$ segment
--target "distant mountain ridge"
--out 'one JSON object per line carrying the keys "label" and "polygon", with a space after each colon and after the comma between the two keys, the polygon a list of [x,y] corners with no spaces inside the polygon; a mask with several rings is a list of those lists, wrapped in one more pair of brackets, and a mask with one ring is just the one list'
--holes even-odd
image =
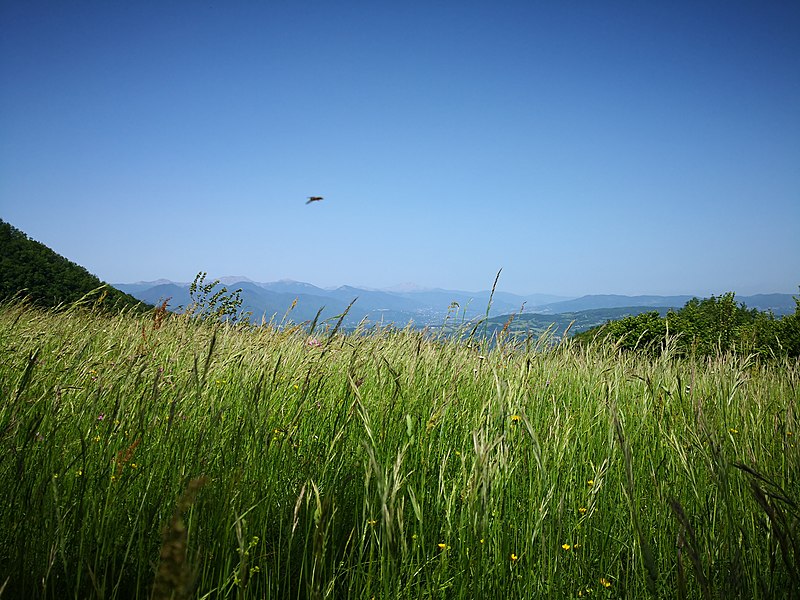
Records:
{"label": "distant mountain ridge", "polygon": [[[242,275],[218,278],[229,290],[242,289],[243,310],[251,312],[253,321],[281,321],[286,318],[294,322],[310,321],[322,309],[320,316],[323,320],[339,316],[356,297],[345,324],[352,327],[364,318],[373,323],[393,323],[398,326],[404,326],[411,322],[416,326],[440,327],[448,315],[463,321],[486,316],[491,291],[470,292],[461,290],[431,289],[405,284],[396,288],[377,290],[343,285],[329,290],[309,283],[290,280],[259,283]],[[555,323],[562,327],[571,322],[575,331],[588,328],[606,320],[654,310],[664,313],[671,308],[682,308],[694,295],[661,296],[655,295],[590,295],[574,298],[544,294],[520,295],[496,290],[492,298],[489,317],[504,323],[508,315],[519,313],[517,326],[527,323],[539,330]],[[189,284],[158,280],[148,288],[144,282],[114,284],[117,288],[149,303],[155,304],[170,298],[169,307],[173,310],[190,305]],[[778,316],[795,312],[793,296],[789,294],[763,294],[736,298],[738,302],[762,311],[771,310]]]}
{"label": "distant mountain ridge", "polygon": [[[533,312],[543,314],[556,314],[588,310],[629,307],[660,307],[681,308],[690,300],[695,297],[701,298],[702,296],[683,295],[667,296],[645,295],[634,296],[620,295],[588,295],[577,298],[538,306]],[[736,296],[736,302],[745,304],[749,309],[755,308],[761,311],[771,311],[777,316],[794,313],[795,307],[792,294],[758,294],[750,296]]]}
{"label": "distant mountain ridge", "polygon": [[649,295],[629,296],[625,295],[586,295],[578,298],[546,304],[538,307],[534,312],[545,314],[554,314],[587,310],[636,306],[637,307],[681,307],[694,296],[688,295],[661,296]]}
{"label": "distant mountain ridge", "polygon": [[[431,326],[455,309],[461,316],[469,319],[485,315],[491,294],[490,290],[476,292],[423,288],[406,284],[398,291],[362,288],[345,285],[329,289],[298,281],[284,280],[269,282],[256,282],[241,275],[215,278],[231,290],[242,288],[243,309],[251,311],[255,320],[283,314],[296,298],[297,303],[292,313],[292,320],[307,320],[300,317],[313,318],[320,307],[325,306],[324,314],[340,314],[354,298],[358,298],[351,311],[349,320],[366,318],[405,325],[410,321]],[[148,302],[156,303],[170,298],[169,307],[173,310],[190,303],[189,282],[173,282],[159,279],[148,287],[147,282],[117,283],[115,287]],[[529,307],[570,299],[568,297],[546,294],[534,294],[526,296],[497,291],[492,298],[490,315],[501,315]]]}
{"label": "distant mountain ridge", "polygon": [[[242,288],[242,310],[250,312],[253,321],[304,322],[319,316],[322,320],[336,318],[355,300],[345,322],[345,327],[351,327],[365,319],[370,323],[377,323],[437,328],[488,317],[487,329],[504,327],[512,314],[516,316],[510,325],[516,330],[524,326],[539,329],[572,323],[573,328],[588,327],[602,319],[609,320],[652,310],[663,313],[671,308],[682,308],[694,295],[664,296],[588,295],[577,298],[545,294],[521,295],[498,290],[493,293],[489,290],[474,292],[421,287],[409,282],[386,289],[370,289],[345,285],[333,288],[321,288],[309,283],[288,280],[260,283],[242,275],[217,278],[231,291]],[[37,303],[49,306],[73,302],[105,284],[107,297],[104,306],[125,306],[146,310],[139,302],[153,305],[168,301],[169,310],[179,311],[191,304],[190,283],[161,279],[108,285],[78,266],[0,219],[0,299],[11,297],[21,292]],[[778,293],[736,297],[737,303],[743,303],[750,309],[773,312],[777,317],[793,314],[795,309],[794,295]]]}

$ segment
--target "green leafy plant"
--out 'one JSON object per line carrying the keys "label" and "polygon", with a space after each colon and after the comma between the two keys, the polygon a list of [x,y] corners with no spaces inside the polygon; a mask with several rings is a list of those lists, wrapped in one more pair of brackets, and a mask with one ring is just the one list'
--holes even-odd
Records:
{"label": "green leafy plant", "polygon": [[218,279],[207,284],[206,280],[207,272],[198,272],[189,289],[192,301],[183,312],[192,318],[202,321],[213,321],[217,322],[224,321],[234,323],[249,319],[250,313],[241,311],[243,301],[241,297],[242,288],[230,292],[226,286],[215,289],[220,283]]}

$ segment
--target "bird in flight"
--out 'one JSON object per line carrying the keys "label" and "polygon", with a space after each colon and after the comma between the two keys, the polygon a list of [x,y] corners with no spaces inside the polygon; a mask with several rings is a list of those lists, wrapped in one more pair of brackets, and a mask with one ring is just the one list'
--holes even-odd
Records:
{"label": "bird in flight", "polygon": [[323,200],[323,197],[319,196],[310,196],[305,204],[309,204]]}

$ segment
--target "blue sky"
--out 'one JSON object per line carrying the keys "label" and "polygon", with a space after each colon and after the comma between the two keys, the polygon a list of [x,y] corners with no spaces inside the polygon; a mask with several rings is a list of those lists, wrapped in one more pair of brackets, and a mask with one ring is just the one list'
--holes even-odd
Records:
{"label": "blue sky", "polygon": [[[501,267],[500,290],[524,293],[722,294],[796,291],[800,281],[800,2],[315,2],[47,2],[0,1],[0,217],[107,281],[191,280],[200,269],[214,276],[245,275],[259,282],[289,278],[326,286],[345,284],[380,287],[409,282],[424,286],[476,290],[488,288]],[[309,195],[323,195],[326,200],[306,207]]]}

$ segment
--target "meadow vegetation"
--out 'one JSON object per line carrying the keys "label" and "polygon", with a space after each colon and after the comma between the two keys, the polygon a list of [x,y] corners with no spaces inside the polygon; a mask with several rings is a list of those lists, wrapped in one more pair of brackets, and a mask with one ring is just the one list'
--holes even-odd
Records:
{"label": "meadow vegetation", "polygon": [[441,338],[410,329],[365,329],[343,335],[333,322],[282,328],[167,314],[162,306],[148,314],[100,312],[87,305],[59,311],[9,301],[0,307],[0,483],[0,597],[83,598],[771,598],[800,596],[800,450],[798,446],[798,359],[721,351],[701,358],[680,354],[666,335],[659,354],[634,352],[601,342],[496,339],[491,345],[473,338]]}

